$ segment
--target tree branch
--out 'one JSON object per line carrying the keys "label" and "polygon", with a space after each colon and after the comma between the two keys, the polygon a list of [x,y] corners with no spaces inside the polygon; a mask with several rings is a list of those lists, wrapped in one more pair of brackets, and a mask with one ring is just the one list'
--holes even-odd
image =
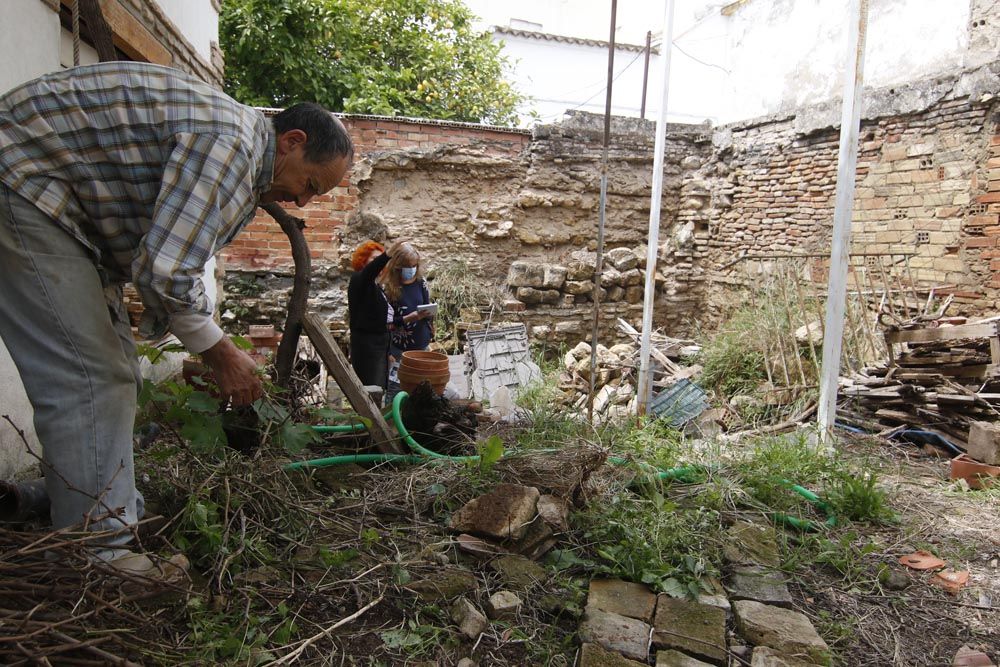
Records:
{"label": "tree branch", "polygon": [[294,277],[292,293],[288,305],[288,312],[276,356],[276,384],[285,389],[289,387],[299,339],[302,329],[302,319],[305,313],[309,294],[311,267],[311,259],[308,245],[302,231],[305,226],[304,220],[289,214],[277,203],[271,203],[260,206],[274,218],[288,238],[290,242],[294,264]]}

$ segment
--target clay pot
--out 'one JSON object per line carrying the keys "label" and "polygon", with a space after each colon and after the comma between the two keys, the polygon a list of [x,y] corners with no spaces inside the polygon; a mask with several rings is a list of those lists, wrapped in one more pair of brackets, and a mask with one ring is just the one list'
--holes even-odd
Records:
{"label": "clay pot", "polygon": [[[422,355],[437,355],[444,358],[442,364],[440,359],[436,361],[432,360],[410,357],[415,352],[404,352],[398,372],[398,379],[401,389],[407,392],[411,392],[422,382],[426,380],[430,383],[435,393],[442,395],[450,377],[450,373],[447,356],[439,353],[418,352]],[[434,368],[421,368],[420,365],[427,366],[435,365]]]}
{"label": "clay pot", "polygon": [[976,461],[964,454],[951,459],[950,480],[965,479],[971,489],[985,488],[997,482],[996,477],[1000,477],[1000,466],[992,466]]}
{"label": "clay pot", "polygon": [[449,370],[449,361],[447,355],[438,352],[424,351],[404,351],[401,357],[401,368],[407,368],[414,371],[424,371],[433,373],[437,373]]}

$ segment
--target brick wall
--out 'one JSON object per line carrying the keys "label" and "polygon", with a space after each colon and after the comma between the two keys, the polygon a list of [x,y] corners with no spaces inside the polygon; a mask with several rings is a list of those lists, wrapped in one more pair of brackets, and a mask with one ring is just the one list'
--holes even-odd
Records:
{"label": "brick wall", "polygon": [[[996,245],[990,232],[996,229],[998,197],[990,196],[990,162],[997,148],[989,144],[996,129],[996,103],[977,103],[962,98],[941,100],[918,112],[864,121],[861,126],[852,230],[852,252],[911,254],[908,273],[921,285],[936,286],[939,293],[954,293],[959,311],[978,312],[996,307],[999,263],[992,265]],[[713,209],[717,216],[711,225],[706,258],[710,267],[723,267],[742,253],[757,254],[828,250],[832,231],[839,133],[832,128],[805,134],[796,131],[794,117],[761,124],[728,128],[724,145],[712,158],[718,174],[714,190],[725,203]],[[729,268],[724,273],[734,274],[739,269]]]}

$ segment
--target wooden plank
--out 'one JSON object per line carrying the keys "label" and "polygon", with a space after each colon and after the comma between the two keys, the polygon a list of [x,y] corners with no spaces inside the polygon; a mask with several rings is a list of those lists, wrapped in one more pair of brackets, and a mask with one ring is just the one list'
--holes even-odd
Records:
{"label": "wooden plank", "polygon": [[[100,7],[104,18],[113,33],[115,45],[131,58],[141,61],[164,65],[172,65],[173,59],[171,53],[138,19],[120,4],[119,0],[99,0]],[[68,8],[72,8],[72,0],[61,0],[62,4]]]}
{"label": "wooden plank", "polygon": [[369,431],[373,442],[381,453],[405,453],[398,441],[397,437],[365,390],[350,364],[320,318],[313,313],[306,313],[303,319],[303,329],[316,348],[317,352],[356,412],[371,423]]}
{"label": "wooden plank", "polygon": [[983,338],[997,336],[997,323],[986,323],[945,327],[885,332],[885,336],[888,343],[918,342],[927,342],[973,338]]}

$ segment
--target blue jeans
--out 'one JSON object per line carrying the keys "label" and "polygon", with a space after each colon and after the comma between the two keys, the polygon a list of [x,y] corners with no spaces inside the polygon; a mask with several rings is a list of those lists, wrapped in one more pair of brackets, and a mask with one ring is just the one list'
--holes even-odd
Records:
{"label": "blue jeans", "polygon": [[80,525],[91,531],[113,531],[94,538],[101,544],[120,546],[132,539],[126,528],[136,523],[141,500],[135,488],[132,439],[138,389],[142,381],[120,285],[105,282],[90,251],[27,200],[0,183],[0,270],[5,293],[0,298],[0,334],[17,368],[34,411],[34,425],[42,450],[44,475],[55,529]]}

